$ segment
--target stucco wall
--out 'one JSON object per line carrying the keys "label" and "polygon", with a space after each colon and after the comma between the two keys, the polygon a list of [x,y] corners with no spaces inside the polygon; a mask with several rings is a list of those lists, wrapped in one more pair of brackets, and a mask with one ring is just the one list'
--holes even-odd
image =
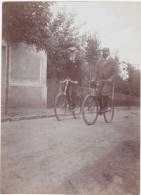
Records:
{"label": "stucco wall", "polygon": [[7,58],[7,47],[4,43],[2,46],[2,59],[1,74],[1,103],[2,113],[4,113],[5,109],[6,95],[6,72]]}
{"label": "stucco wall", "polygon": [[23,44],[17,44],[19,45],[14,45],[11,49],[11,80],[15,79],[18,80],[18,78],[21,82],[21,80],[25,81],[27,80],[31,81],[35,81],[39,82],[40,80],[40,64],[41,56],[40,52],[35,52],[32,47],[27,46]]}
{"label": "stucco wall", "polygon": [[46,78],[47,60],[47,56],[45,52],[43,51],[39,51],[37,52],[35,48],[33,46],[29,46],[23,43],[19,43],[19,44],[12,45],[10,48],[9,59],[9,92],[8,103],[8,107],[13,108],[33,108],[47,107],[47,95]]}

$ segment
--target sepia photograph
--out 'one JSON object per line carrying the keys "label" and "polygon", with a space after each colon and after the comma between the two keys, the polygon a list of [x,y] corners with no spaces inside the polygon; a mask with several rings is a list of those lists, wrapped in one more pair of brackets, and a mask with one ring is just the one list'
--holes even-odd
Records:
{"label": "sepia photograph", "polygon": [[141,59],[141,1],[67,1],[3,1],[1,3],[1,83],[1,187],[1,194],[59,194],[110,195],[140,195],[140,81]]}

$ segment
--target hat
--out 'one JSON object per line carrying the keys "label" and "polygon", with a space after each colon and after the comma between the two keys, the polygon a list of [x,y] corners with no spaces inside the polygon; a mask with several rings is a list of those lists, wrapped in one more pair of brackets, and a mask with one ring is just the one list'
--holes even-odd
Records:
{"label": "hat", "polygon": [[70,47],[68,50],[71,52],[75,52],[76,50],[76,48],[74,47]]}
{"label": "hat", "polygon": [[110,48],[106,47],[101,50],[102,51],[109,51],[109,49]]}

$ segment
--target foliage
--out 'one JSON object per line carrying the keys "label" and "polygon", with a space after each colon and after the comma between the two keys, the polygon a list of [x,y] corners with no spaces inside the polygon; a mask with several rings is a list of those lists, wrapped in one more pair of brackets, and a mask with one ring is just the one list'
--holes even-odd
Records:
{"label": "foliage", "polygon": [[115,92],[118,93],[125,94],[129,94],[128,84],[126,80],[125,81],[121,75],[118,75],[118,76],[115,83]]}
{"label": "foliage", "polygon": [[89,86],[90,81],[92,80],[94,68],[97,60],[99,59],[100,55],[100,42],[98,38],[97,39],[97,35],[96,33],[92,34],[88,32],[88,33],[83,35],[83,44],[82,44],[85,50],[84,55],[84,59],[83,76],[83,85],[88,86]]}
{"label": "foliage", "polygon": [[66,61],[68,58],[68,48],[72,46],[75,46],[79,51],[79,35],[77,27],[74,25],[75,13],[71,12],[67,13],[66,9],[65,8],[60,11],[57,14],[54,18],[52,22],[51,31],[53,38],[55,43],[51,50],[48,51],[48,78],[52,77],[56,77],[60,80],[63,76],[63,71]]}
{"label": "foliage", "polygon": [[117,79],[116,82],[115,88],[115,92],[119,93],[128,94],[126,95],[140,96],[140,73],[139,69],[136,68],[132,65],[130,63],[124,62],[125,66],[123,68],[126,73],[127,74],[120,74]]}
{"label": "foliage", "polygon": [[95,65],[96,62],[100,56],[100,50],[99,48],[100,42],[97,37],[96,33],[94,34],[90,34],[90,32],[87,36],[87,41],[86,39],[87,45],[85,48],[86,50],[86,60],[89,64],[90,65]]}
{"label": "foliage", "polygon": [[140,96],[140,73],[139,69],[137,69],[132,65],[129,63],[127,63],[127,64],[128,79],[127,80],[129,88],[129,94],[132,95],[136,96]]}
{"label": "foliage", "polygon": [[46,48],[49,44],[51,40],[50,24],[51,20],[52,14],[50,10],[51,2],[45,2],[41,1],[33,2],[35,1],[31,2],[3,2],[2,7],[2,34],[3,38],[7,40],[9,42],[24,42],[28,44],[32,44],[36,45],[38,49],[42,48],[46,49]]}

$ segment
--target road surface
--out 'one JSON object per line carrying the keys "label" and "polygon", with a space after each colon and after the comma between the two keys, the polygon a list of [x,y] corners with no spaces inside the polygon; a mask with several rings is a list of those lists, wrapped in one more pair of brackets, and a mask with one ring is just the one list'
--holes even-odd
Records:
{"label": "road surface", "polygon": [[58,194],[84,194],[107,195],[139,195],[139,148],[140,139],[139,124],[139,110],[127,110],[122,110],[116,111],[113,122],[110,124],[105,124],[103,117],[99,117],[95,125],[91,126],[86,125],[82,119],[73,119],[72,116],[63,121],[59,122],[54,118],[50,118],[7,122],[2,123],[1,138],[2,138],[1,142],[2,148],[1,152],[2,158],[2,168],[1,181],[2,193],[10,194],[14,193],[25,194],[35,193]]}

